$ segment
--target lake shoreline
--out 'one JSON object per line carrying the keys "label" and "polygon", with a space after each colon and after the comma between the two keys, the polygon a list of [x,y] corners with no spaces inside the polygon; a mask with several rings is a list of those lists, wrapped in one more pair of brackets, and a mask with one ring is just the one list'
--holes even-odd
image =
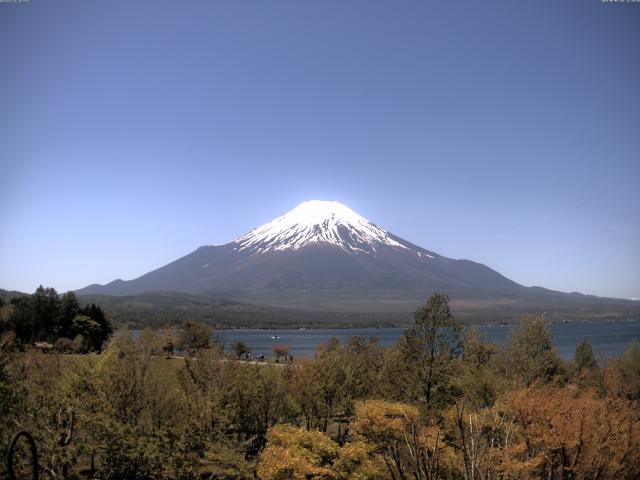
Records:
{"label": "lake shoreline", "polygon": [[[253,354],[270,354],[274,345],[281,344],[288,346],[295,357],[312,357],[317,346],[328,341],[332,338],[336,338],[343,343],[353,336],[376,337],[380,346],[384,348],[397,342],[409,325],[379,328],[374,327],[309,329],[304,328],[286,329],[236,329],[218,330],[214,333],[227,348],[235,341],[241,341],[248,345]],[[640,341],[640,321],[636,320],[622,321],[578,322],[549,323],[548,327],[552,336],[553,345],[564,359],[573,358],[576,346],[583,340],[587,340],[593,344],[594,350],[603,358],[621,355],[632,341]],[[519,325],[509,324],[491,325],[483,324],[470,326],[481,333],[488,341],[498,344],[505,343],[510,332]]]}
{"label": "lake shoreline", "polygon": [[[216,328],[216,332],[239,331],[280,331],[284,330],[291,331],[320,330],[386,329],[393,328],[410,328],[414,323],[407,323],[405,324],[373,325],[343,325],[345,326],[333,324],[325,326],[314,325],[312,326],[301,326],[250,328],[249,327],[231,328]],[[578,320],[559,320],[545,321],[545,325],[580,324],[594,324],[607,323],[611,324],[622,323],[622,324],[640,322],[640,318],[633,318],[629,319],[600,319]],[[518,326],[520,322],[518,320],[511,322],[498,322],[476,323],[468,324],[461,322],[462,328],[501,327],[509,327]]]}

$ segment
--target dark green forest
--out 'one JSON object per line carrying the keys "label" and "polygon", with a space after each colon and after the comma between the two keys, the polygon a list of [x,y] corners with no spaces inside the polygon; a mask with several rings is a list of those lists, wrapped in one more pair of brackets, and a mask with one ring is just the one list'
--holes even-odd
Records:
{"label": "dark green forest", "polygon": [[100,306],[91,303],[81,306],[73,291],[59,296],[55,289],[40,286],[33,295],[25,296],[0,297],[0,335],[11,334],[13,342],[21,348],[37,343],[43,348],[55,348],[60,351],[84,353],[101,351],[104,344],[113,332],[111,323]]}

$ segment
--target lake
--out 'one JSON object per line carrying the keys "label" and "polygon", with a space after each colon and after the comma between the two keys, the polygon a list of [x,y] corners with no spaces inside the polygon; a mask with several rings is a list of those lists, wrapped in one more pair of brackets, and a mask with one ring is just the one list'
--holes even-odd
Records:
{"label": "lake", "polygon": [[[283,344],[290,347],[290,353],[296,358],[313,356],[317,346],[333,337],[343,342],[350,336],[376,336],[381,346],[385,347],[395,342],[403,334],[405,327],[392,328],[317,329],[250,330],[224,330],[216,332],[228,351],[233,340],[242,340],[249,346],[254,356],[262,353],[269,357],[273,355],[272,347],[277,344]],[[640,341],[640,321],[619,321],[615,322],[559,323],[549,325],[554,346],[562,358],[569,359],[573,357],[577,344],[584,339],[590,340],[599,359],[608,358],[622,354],[632,340]],[[516,327],[512,325],[488,325],[474,327],[486,335],[489,340],[501,344],[506,340],[509,330]]]}

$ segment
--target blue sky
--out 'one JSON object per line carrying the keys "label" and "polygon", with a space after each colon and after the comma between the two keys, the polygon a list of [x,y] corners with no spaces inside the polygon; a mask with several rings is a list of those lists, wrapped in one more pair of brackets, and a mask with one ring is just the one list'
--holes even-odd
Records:
{"label": "blue sky", "polygon": [[27,3],[0,5],[0,288],[33,291],[40,282],[63,291],[119,278],[130,279],[173,260],[204,244],[224,243],[309,199],[337,199],[393,233],[444,255],[481,261],[522,284],[626,298],[640,297],[640,4],[609,4],[594,0],[412,2],[346,1],[98,1],[31,0]]}

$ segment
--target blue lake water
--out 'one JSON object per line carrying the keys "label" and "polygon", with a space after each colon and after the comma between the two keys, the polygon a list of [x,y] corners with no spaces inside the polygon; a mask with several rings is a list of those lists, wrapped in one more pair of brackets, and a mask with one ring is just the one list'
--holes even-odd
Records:
{"label": "blue lake water", "polygon": [[[343,342],[350,336],[376,336],[381,346],[385,347],[397,341],[406,328],[393,328],[320,329],[256,330],[225,330],[217,332],[218,336],[228,350],[234,340],[242,340],[250,347],[253,355],[264,354],[268,357],[273,356],[272,347],[277,344],[283,344],[289,346],[291,354],[296,358],[313,356],[317,346],[334,337]],[[562,358],[569,359],[573,357],[577,344],[584,339],[591,342],[597,355],[602,359],[621,355],[633,340],[640,341],[640,321],[621,321],[617,322],[561,323],[549,325],[554,346]],[[509,330],[516,327],[491,325],[475,327],[491,341],[501,343],[506,340]]]}

